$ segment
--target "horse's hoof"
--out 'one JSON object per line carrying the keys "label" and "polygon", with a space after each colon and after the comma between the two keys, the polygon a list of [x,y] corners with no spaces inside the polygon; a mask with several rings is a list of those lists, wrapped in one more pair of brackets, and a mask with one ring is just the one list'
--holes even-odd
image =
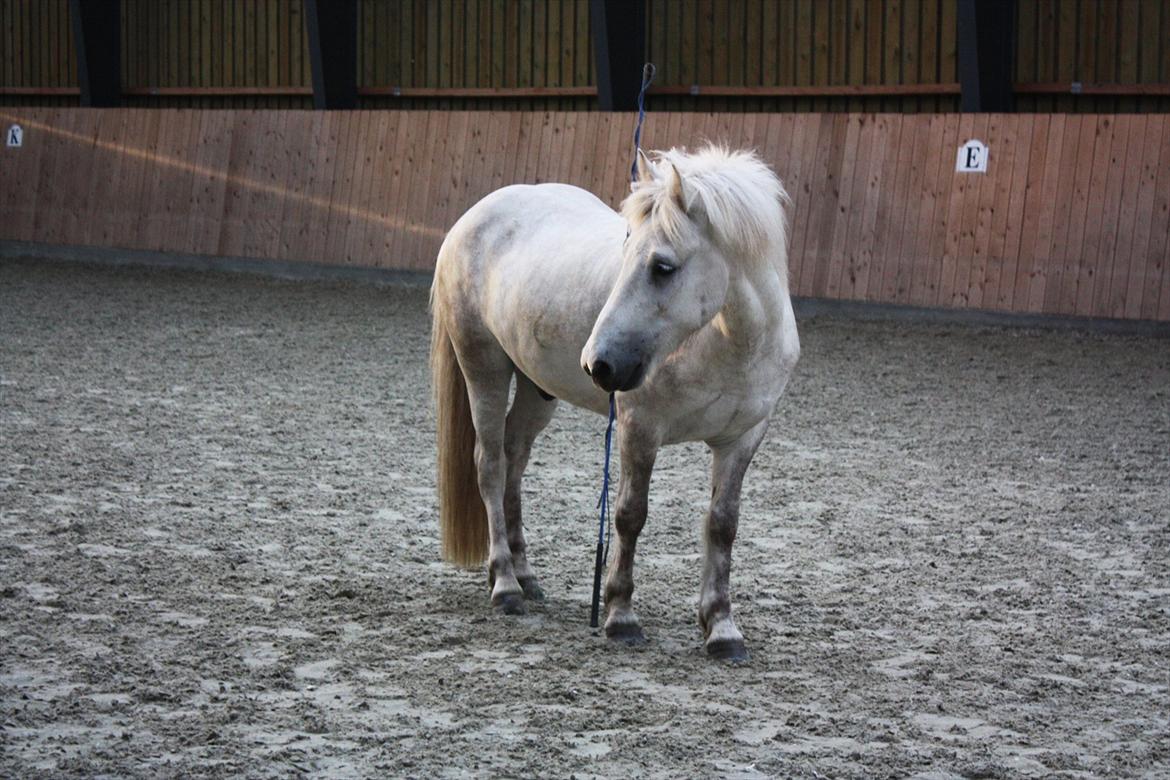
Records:
{"label": "horse's hoof", "polygon": [[526,607],[522,593],[509,592],[492,597],[492,605],[496,611],[506,615],[522,615],[526,614]]}
{"label": "horse's hoof", "polygon": [[525,598],[532,601],[540,602],[545,600],[545,593],[539,585],[535,577],[526,577],[524,578],[519,578],[518,581],[522,589]]}
{"label": "horse's hoof", "polygon": [[607,638],[613,641],[620,642],[628,646],[636,646],[644,644],[646,641],[644,634],[640,625],[636,623],[615,623],[617,624],[607,625],[605,629]]}
{"label": "horse's hoof", "polygon": [[708,655],[712,658],[734,664],[748,662],[749,656],[744,641],[740,639],[718,639],[707,643],[706,648]]}

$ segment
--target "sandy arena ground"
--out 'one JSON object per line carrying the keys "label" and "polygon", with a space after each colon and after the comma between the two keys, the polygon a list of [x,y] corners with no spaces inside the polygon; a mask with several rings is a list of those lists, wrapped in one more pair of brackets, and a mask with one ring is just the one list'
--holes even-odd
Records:
{"label": "sandy arena ground", "polygon": [[550,598],[520,619],[491,614],[484,574],[455,570],[437,561],[425,287],[285,281],[236,275],[0,260],[0,776],[108,776],[927,777],[1170,777],[1170,342],[1153,338],[818,318],[801,322],[804,357],[746,484],[732,583],[737,617],[754,657],[735,668],[705,658],[696,622],[700,520],[706,504],[708,455],[699,444],[664,451],[636,570],[638,604],[650,642],[635,649],[612,645],[587,626],[602,418],[564,407],[537,447],[526,490],[530,551]]}

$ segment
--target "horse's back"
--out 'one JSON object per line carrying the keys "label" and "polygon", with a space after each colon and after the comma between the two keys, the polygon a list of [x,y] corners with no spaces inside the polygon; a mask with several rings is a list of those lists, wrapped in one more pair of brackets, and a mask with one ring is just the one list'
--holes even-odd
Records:
{"label": "horse's back", "polygon": [[552,184],[512,185],[494,191],[475,204],[450,228],[437,259],[433,295],[437,304],[450,307],[465,328],[480,329],[495,339],[516,365],[543,389],[580,405],[595,406],[603,398],[580,369],[578,356],[616,278],[625,231],[625,220],[592,193],[571,185]]}

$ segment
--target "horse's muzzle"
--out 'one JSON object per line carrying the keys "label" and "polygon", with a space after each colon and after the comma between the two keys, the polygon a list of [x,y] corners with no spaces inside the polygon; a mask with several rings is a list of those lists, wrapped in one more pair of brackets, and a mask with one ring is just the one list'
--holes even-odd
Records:
{"label": "horse's muzzle", "polygon": [[630,391],[639,386],[644,378],[644,364],[640,362],[623,367],[616,368],[606,361],[598,359],[591,364],[582,365],[585,371],[599,388],[608,393]]}

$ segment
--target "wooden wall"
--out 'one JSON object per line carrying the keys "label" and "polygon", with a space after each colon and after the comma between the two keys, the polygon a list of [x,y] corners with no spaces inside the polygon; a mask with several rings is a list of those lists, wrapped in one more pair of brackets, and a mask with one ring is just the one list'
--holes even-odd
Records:
{"label": "wooden wall", "polygon": [[[1170,84],[1170,3],[1165,0],[1019,0],[1017,10],[1016,82],[1039,86],[1046,84],[1065,86],[1071,83],[1137,85]],[[1023,94],[1016,96],[1019,111],[1100,112],[1170,111],[1170,94],[1164,91],[1161,96],[1069,94],[1066,87],[1063,94]]]}
{"label": "wooden wall", "polygon": [[[676,112],[651,115],[644,132],[647,149],[708,138],[758,149],[783,177],[793,198],[791,279],[797,295],[918,305],[1170,321],[1170,118],[1163,115],[757,114],[692,114]],[[393,112],[2,109],[0,127],[18,121],[25,129],[24,148],[0,148],[0,238],[7,239],[429,270],[445,230],[477,198],[510,182],[566,181],[582,185],[615,205],[626,190],[633,117],[595,112]],[[957,146],[972,137],[991,146],[987,175],[954,173]]]}
{"label": "wooden wall", "polygon": [[[958,107],[956,24],[957,0],[629,0],[647,3],[647,51],[660,70],[655,110],[747,111],[955,111]],[[359,0],[358,80],[364,108],[575,110],[596,108],[588,0]],[[303,0],[122,0],[123,73],[128,105],[253,108],[310,108],[310,80]],[[1021,111],[1170,111],[1170,0],[1019,0],[1015,57]],[[67,0],[0,0],[0,105],[76,105],[76,76]],[[785,87],[845,91],[866,87],[916,86],[923,94],[742,96],[711,95],[710,87]],[[1160,87],[1160,95],[1069,95],[1070,83]],[[467,97],[466,89],[523,89],[537,87],[565,93],[539,97]],[[74,89],[73,94],[15,94],[12,89]],[[248,92],[224,96],[221,91],[242,88]],[[181,89],[202,90],[201,94],[174,94]]]}

